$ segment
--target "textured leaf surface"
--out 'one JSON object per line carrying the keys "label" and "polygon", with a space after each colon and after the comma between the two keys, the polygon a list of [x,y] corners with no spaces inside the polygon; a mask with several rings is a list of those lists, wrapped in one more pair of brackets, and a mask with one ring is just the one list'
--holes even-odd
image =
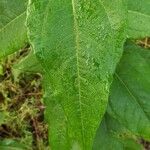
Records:
{"label": "textured leaf surface", "polygon": [[150,0],[128,0],[128,37],[131,38],[143,38],[147,36],[148,38],[150,35]]}
{"label": "textured leaf surface", "polygon": [[122,59],[118,66],[117,71],[114,77],[114,81],[112,85],[111,92],[110,100],[109,102],[108,113],[115,118],[127,128],[135,134],[143,137],[150,140],[150,78],[149,80],[150,74],[150,51],[146,49],[143,49],[135,45],[131,44],[129,44],[129,42],[125,48],[124,54]]}
{"label": "textured leaf surface", "polygon": [[96,150],[143,150],[142,145],[141,145],[136,142],[137,140],[135,136],[133,135],[123,126],[116,120],[111,117],[106,113],[100,126],[98,130],[97,129],[97,134],[94,142],[94,146],[93,149]]}
{"label": "textured leaf surface", "polygon": [[91,150],[94,136],[106,107],[112,75],[115,69],[116,64],[120,58],[122,53],[122,47],[125,35],[124,29],[125,29],[126,10],[125,3],[121,0],[88,0],[84,1],[80,0],[58,0],[54,1],[50,0],[31,0],[29,5],[28,20],[29,35],[31,43],[37,55],[38,59],[41,63],[45,72],[45,104],[47,108],[45,115],[49,124],[49,139],[51,148],[55,150],[61,149],[66,150],[72,149],[74,150],[78,149]]}
{"label": "textured leaf surface", "polygon": [[24,45],[27,40],[26,27],[25,28],[26,12],[26,4],[27,0],[1,0],[0,3],[0,58],[12,53],[20,48]]}

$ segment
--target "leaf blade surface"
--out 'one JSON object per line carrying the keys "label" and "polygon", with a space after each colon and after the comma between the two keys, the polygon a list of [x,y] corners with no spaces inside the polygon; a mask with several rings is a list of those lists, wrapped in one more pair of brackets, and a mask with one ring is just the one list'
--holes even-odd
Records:
{"label": "leaf blade surface", "polygon": [[123,57],[120,62],[114,77],[114,81],[111,88],[110,100],[109,102],[108,113],[115,118],[129,130],[136,135],[140,137],[142,137],[149,140],[150,138],[150,113],[149,109],[150,105],[150,81],[149,83],[150,67],[150,55],[149,50],[141,48],[129,42],[126,46],[125,49]]}
{"label": "leaf blade surface", "polygon": [[143,150],[143,149],[142,145],[138,143],[138,140],[136,136],[132,134],[121,124],[116,120],[106,113],[98,130],[97,131],[96,137],[94,143],[93,149],[96,150],[100,150],[98,149],[104,150],[108,149],[115,150],[125,150],[129,149],[136,150]]}
{"label": "leaf blade surface", "polygon": [[150,1],[148,0],[138,0],[134,1],[128,0],[128,31],[127,33],[129,38],[133,38],[135,39],[149,37],[150,35],[150,11],[149,9],[150,5]]}
{"label": "leaf blade surface", "polygon": [[26,4],[27,0],[12,0],[4,1],[6,0],[1,0],[0,3],[0,42],[0,58],[4,57],[20,49],[27,41],[27,31],[25,26],[26,16]]}
{"label": "leaf blade surface", "polygon": [[102,1],[97,0],[93,1],[89,0],[85,1],[76,0],[50,1],[46,0],[42,1],[38,0],[32,0],[29,6],[28,24],[30,41],[35,51],[39,61],[40,61],[45,71],[44,88],[45,86],[45,104],[47,107],[45,115],[49,124],[49,130],[50,144],[53,149],[84,149],[86,150],[91,149],[96,130],[103,115],[107,104],[109,89],[113,72],[114,72],[116,64],[120,58],[122,53],[122,47],[125,36],[125,27],[126,11],[124,7],[125,2],[116,0],[115,2],[110,0]]}

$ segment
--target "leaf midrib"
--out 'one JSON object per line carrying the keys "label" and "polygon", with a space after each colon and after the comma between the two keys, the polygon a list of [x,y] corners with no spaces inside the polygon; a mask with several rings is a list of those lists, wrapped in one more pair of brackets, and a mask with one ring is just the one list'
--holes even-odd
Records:
{"label": "leaf midrib", "polygon": [[79,33],[78,24],[76,19],[77,17],[76,13],[75,4],[74,0],[72,0],[72,5],[73,17],[74,23],[75,33],[75,37],[76,49],[75,47],[76,51],[76,55],[77,67],[77,74],[78,86],[79,102],[79,106],[80,112],[81,118],[80,116],[81,121],[82,139],[83,145],[85,145],[84,136],[84,126],[82,116],[82,110],[81,103],[82,105],[81,98],[81,88],[80,75],[79,60],[79,52],[80,48],[79,39]]}
{"label": "leaf midrib", "polygon": [[[75,6],[75,1],[73,0],[72,1],[73,17],[74,21],[75,35],[76,51],[77,68],[77,74],[78,86],[79,102],[80,108],[81,120],[82,132],[81,130],[82,134],[82,137],[83,145],[85,145],[85,139],[84,130],[84,126],[82,116],[82,108],[81,93],[81,88],[80,75],[79,60],[79,55],[80,57],[79,52],[80,48],[79,39],[80,38],[79,35],[78,23],[76,19],[77,18]],[[110,25],[111,29],[112,27],[112,26],[109,16],[105,7],[102,1],[100,0],[99,1],[104,10],[106,14],[106,16]]]}

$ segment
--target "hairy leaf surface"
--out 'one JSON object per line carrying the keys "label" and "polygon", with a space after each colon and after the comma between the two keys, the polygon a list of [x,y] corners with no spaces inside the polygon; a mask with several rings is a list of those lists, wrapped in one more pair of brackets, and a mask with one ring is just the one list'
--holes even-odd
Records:
{"label": "hairy leaf surface", "polygon": [[93,141],[96,131],[104,113],[107,103],[110,85],[115,67],[121,56],[122,52],[122,46],[125,38],[126,16],[126,6],[124,0],[85,0],[87,1],[79,0],[58,0],[54,1],[50,0],[30,0],[28,15],[29,38],[37,56],[44,69],[45,75],[44,80],[46,113],[45,115],[49,124],[49,140],[51,148],[55,150],[61,149],[64,150],[75,149],[90,150],[92,147]]}
{"label": "hairy leaf surface", "polygon": [[21,48],[27,41],[27,31],[25,26],[26,14],[26,4],[27,0],[1,0],[0,3],[0,58],[12,53]]}
{"label": "hairy leaf surface", "polygon": [[128,37],[131,38],[143,38],[147,36],[148,38],[150,35],[150,0],[128,0]]}
{"label": "hairy leaf surface", "polygon": [[111,88],[111,92],[108,110],[108,113],[115,118],[121,123],[128,129],[138,136],[142,136],[142,137],[150,140],[150,86],[150,51],[146,49],[141,48],[135,45],[130,43],[131,44],[128,43],[125,48],[124,54],[122,59],[118,66],[117,71],[114,77],[114,81]]}

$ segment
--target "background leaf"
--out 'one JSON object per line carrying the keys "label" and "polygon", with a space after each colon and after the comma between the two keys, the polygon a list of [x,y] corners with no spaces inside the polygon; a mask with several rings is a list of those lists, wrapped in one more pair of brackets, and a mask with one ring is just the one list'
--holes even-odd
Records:
{"label": "background leaf", "polygon": [[27,0],[1,0],[0,3],[0,58],[1,58],[10,54],[21,48],[27,41],[27,31],[25,26],[26,14],[26,4]]}
{"label": "background leaf", "polygon": [[116,120],[114,119],[106,113],[100,126],[97,132],[96,139],[95,137],[94,145],[93,149],[96,150],[105,150],[109,149],[114,150],[141,150],[143,149],[142,145],[139,144],[135,136],[130,133],[125,127]]}
{"label": "background leaf", "polygon": [[35,51],[37,56],[43,67],[45,72],[44,81],[46,113],[45,115],[49,124],[49,138],[51,149],[82,149],[86,150],[91,149],[96,130],[105,111],[109,92],[109,88],[116,65],[120,58],[122,53],[122,47],[126,33],[124,32],[126,25],[126,6],[124,0],[93,0],[82,1],[70,0],[60,0],[54,1],[42,0],[44,1],[36,0],[31,0],[29,7],[28,25],[30,41]]}
{"label": "background leaf", "polygon": [[150,52],[148,49],[144,49],[130,43],[127,43],[125,47],[124,55],[119,64],[116,72],[114,78],[113,84],[112,84],[110,97],[108,109],[108,113],[121,123],[124,126],[133,133],[138,136],[142,136],[143,138],[148,139],[150,140],[150,86],[150,79],[149,81],[150,73]]}
{"label": "background leaf", "polygon": [[131,38],[135,38],[135,39],[139,38],[143,38],[147,36],[147,37],[150,36],[150,1],[148,0],[128,0],[128,37]]}
{"label": "background leaf", "polygon": [[29,74],[40,73],[42,74],[43,73],[43,69],[41,65],[37,59],[36,55],[34,53],[32,49],[26,57],[20,59],[17,63],[13,65],[12,70],[14,77],[15,80],[17,80],[18,76],[23,73]]}

